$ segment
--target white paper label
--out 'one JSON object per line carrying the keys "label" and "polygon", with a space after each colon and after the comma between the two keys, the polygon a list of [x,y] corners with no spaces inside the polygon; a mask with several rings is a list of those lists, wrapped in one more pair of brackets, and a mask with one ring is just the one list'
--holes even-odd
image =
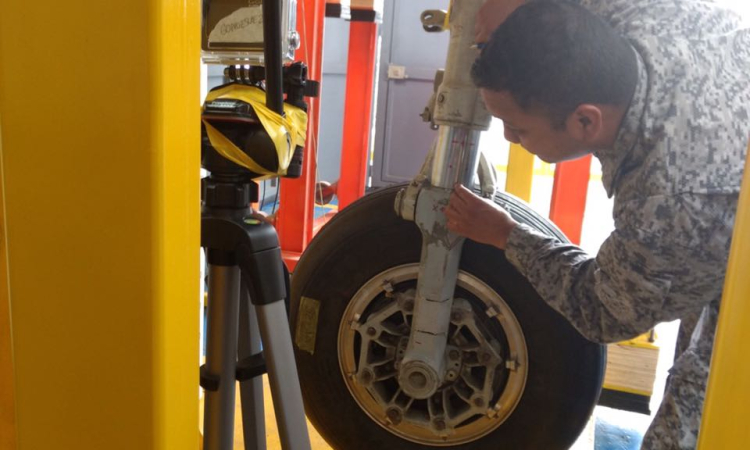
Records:
{"label": "white paper label", "polygon": [[259,5],[240,8],[221,20],[210,33],[208,39],[209,43],[225,42],[234,43],[263,43],[263,28],[262,7]]}

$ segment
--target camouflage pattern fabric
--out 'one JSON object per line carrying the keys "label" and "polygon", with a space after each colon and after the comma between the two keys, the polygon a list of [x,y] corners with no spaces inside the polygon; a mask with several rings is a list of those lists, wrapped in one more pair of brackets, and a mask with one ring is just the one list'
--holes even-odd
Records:
{"label": "camouflage pattern fabric", "polygon": [[581,334],[593,341],[608,343],[633,338],[659,323],[698,313],[700,317],[689,346],[674,363],[663,403],[645,437],[642,449],[695,449],[722,291],[750,129],[750,33],[737,15],[705,0],[578,0],[580,4],[602,17],[630,41],[638,59],[639,80],[613,149],[595,153],[602,165],[604,187],[614,202],[615,231],[606,239],[595,258],[571,244],[564,244],[521,225],[516,227],[509,237],[505,256],[526,276],[549,305],[566,317]]}

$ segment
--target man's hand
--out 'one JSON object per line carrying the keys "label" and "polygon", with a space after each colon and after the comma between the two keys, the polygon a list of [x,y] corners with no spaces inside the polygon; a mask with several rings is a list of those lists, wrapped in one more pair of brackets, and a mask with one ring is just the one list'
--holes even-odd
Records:
{"label": "man's hand", "polygon": [[461,185],[456,185],[447,206],[444,211],[447,219],[448,230],[477,242],[492,245],[501,249],[505,249],[509,234],[517,224],[505,210],[490,200],[479,197]]}
{"label": "man's hand", "polygon": [[508,16],[527,0],[487,0],[480,9],[476,21],[476,33],[475,42],[479,43],[483,43],[487,41],[492,33],[499,25],[505,21]]}

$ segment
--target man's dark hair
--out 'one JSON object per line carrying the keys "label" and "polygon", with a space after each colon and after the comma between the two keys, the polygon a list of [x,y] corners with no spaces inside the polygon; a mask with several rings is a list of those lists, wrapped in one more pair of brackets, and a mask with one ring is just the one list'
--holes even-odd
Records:
{"label": "man's dark hair", "polygon": [[581,104],[586,103],[627,106],[633,94],[637,78],[637,64],[634,51],[627,40],[601,19],[581,6],[562,0],[532,0],[518,8],[495,30],[472,69],[473,81],[481,88],[497,91],[508,91],[522,110],[541,109],[549,116],[554,127],[564,126],[565,119]]}

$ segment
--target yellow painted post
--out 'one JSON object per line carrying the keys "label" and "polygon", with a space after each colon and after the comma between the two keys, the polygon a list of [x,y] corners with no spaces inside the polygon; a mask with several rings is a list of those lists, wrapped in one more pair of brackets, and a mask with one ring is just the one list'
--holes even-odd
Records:
{"label": "yellow painted post", "polygon": [[15,409],[14,392],[14,375],[12,361],[12,350],[9,294],[7,279],[7,260],[6,243],[4,229],[4,215],[2,164],[2,131],[0,128],[0,450],[9,450],[16,449]]}
{"label": "yellow painted post", "polygon": [[508,163],[506,183],[505,191],[522,199],[527,202],[530,202],[531,198],[533,171],[535,156],[526,150],[520,144],[511,144]]}
{"label": "yellow painted post", "polygon": [[750,429],[747,422],[748,413],[747,409],[750,402],[750,359],[747,354],[747,344],[750,340],[750,279],[747,272],[750,267],[750,158],[745,167],[743,186],[741,190],[726,278],[724,292],[712,359],[708,387],[699,439],[699,450],[745,450],[750,442]]}
{"label": "yellow painted post", "polygon": [[65,2],[0,0],[0,117],[4,204],[3,238],[7,243],[8,283],[1,286],[0,305],[9,298],[15,380],[15,432],[19,450],[116,450],[121,449],[198,450],[199,210],[199,64],[200,0],[142,0]]}

